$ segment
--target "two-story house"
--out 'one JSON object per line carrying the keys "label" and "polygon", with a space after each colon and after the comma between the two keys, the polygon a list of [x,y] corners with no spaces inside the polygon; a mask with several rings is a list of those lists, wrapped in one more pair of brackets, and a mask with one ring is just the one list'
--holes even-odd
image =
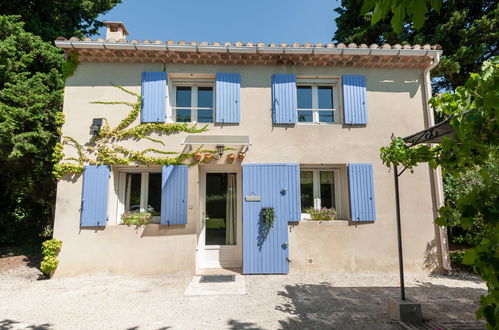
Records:
{"label": "two-story house", "polygon": [[[60,39],[55,42],[69,56],[78,56],[79,64],[73,76],[67,79],[64,94],[64,163],[70,164],[58,185],[54,236],[64,242],[56,275],[68,275],[99,271],[140,274],[180,273],[193,274],[207,268],[241,268],[244,274],[285,274],[289,272],[355,271],[394,271],[398,269],[393,173],[380,161],[379,148],[390,143],[390,135],[404,136],[431,126],[434,118],[427,102],[431,94],[429,72],[438,62],[441,51],[434,46],[299,44],[172,42],[126,40],[127,30],[121,22],[107,22],[107,39]],[[445,235],[433,221],[442,196],[439,174],[422,164],[411,174],[401,178],[401,204],[405,266],[409,270],[437,269],[446,257]],[[150,223],[142,226],[123,226],[123,215],[140,211],[151,213]],[[310,221],[310,209],[334,209],[337,218],[332,221]]]}

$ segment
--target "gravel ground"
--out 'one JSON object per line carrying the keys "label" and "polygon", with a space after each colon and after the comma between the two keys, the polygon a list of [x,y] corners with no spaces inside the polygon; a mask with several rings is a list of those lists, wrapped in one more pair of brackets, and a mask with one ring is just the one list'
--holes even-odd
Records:
{"label": "gravel ground", "polygon": [[[400,324],[390,320],[387,311],[387,300],[390,296],[398,297],[398,273],[333,273],[278,276],[244,276],[247,295],[235,296],[184,296],[184,292],[192,277],[158,276],[141,277],[129,276],[109,276],[105,274],[48,280],[40,280],[37,268],[19,267],[0,272],[0,329],[18,329],[22,328],[41,329],[332,329],[401,329]],[[475,320],[474,312],[478,305],[480,295],[485,293],[486,286],[476,277],[461,272],[450,275],[406,274],[407,296],[421,302],[425,319],[433,324],[447,323],[458,320]]]}

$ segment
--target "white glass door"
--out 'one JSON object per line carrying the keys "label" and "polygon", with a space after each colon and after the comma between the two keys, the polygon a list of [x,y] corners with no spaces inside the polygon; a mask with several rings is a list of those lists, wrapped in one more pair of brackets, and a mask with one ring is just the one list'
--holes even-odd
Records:
{"label": "white glass door", "polygon": [[199,268],[241,267],[241,233],[240,172],[228,172],[227,170],[219,169],[202,171],[201,176],[202,183],[200,188],[201,198],[201,229],[198,247]]}

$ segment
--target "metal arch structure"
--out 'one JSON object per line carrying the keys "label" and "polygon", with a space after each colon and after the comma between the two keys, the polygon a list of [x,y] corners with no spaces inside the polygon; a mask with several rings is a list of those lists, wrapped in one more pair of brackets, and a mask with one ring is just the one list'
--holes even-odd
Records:
{"label": "metal arch structure", "polygon": [[424,143],[438,143],[442,142],[443,137],[447,136],[452,137],[454,136],[454,132],[450,124],[450,118],[449,118],[435,125],[424,130],[403,138],[404,142],[408,143],[411,146],[413,146]]}
{"label": "metal arch structure", "polygon": [[[437,124],[426,129],[403,138],[404,142],[411,147],[421,144],[441,143],[444,137],[454,137],[454,132],[450,124],[451,117]],[[395,192],[396,209],[397,231],[399,266],[400,280],[401,300],[406,301],[404,276],[403,255],[401,225],[400,205],[399,188],[399,177],[405,170],[405,168],[399,173],[397,166],[393,165]],[[467,113],[466,111],[463,115]]]}

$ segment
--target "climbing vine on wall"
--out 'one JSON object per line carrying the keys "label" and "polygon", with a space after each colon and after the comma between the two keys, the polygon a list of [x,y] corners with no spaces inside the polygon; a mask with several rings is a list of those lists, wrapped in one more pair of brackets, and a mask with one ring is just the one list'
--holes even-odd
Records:
{"label": "climbing vine on wall", "polygon": [[[79,174],[83,172],[85,165],[128,165],[136,163],[147,165],[175,165],[186,164],[187,160],[192,158],[194,153],[203,152],[215,154],[216,150],[201,150],[202,146],[190,153],[183,153],[161,150],[164,145],[164,141],[148,136],[152,133],[162,134],[173,134],[181,132],[190,133],[199,133],[207,130],[207,125],[200,128],[186,123],[146,123],[133,126],[140,113],[142,102],[142,96],[116,84],[115,87],[126,93],[136,97],[136,102],[116,101],[112,102],[98,101],[91,104],[114,105],[126,105],[131,108],[130,112],[122,119],[116,127],[111,127],[105,117],[98,135],[90,139],[89,143],[84,146],[70,136],[64,136],[54,149],[53,160],[55,164],[53,174],[58,179],[67,173]],[[128,139],[138,140],[145,139],[158,143],[159,148],[149,148],[139,151],[129,149],[117,144]],[[66,157],[63,151],[65,145],[75,149],[78,157]],[[187,165],[195,165],[200,161],[194,160]],[[61,116],[58,120],[62,123],[65,117]]]}

